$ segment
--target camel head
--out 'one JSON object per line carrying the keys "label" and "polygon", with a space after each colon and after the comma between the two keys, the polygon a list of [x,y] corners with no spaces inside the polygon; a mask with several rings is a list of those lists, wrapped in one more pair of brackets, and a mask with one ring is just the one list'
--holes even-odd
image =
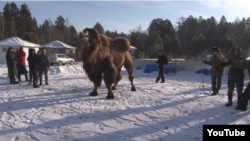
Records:
{"label": "camel head", "polygon": [[83,34],[84,38],[83,36],[83,41],[87,42],[88,46],[87,47],[95,46],[96,45],[102,42],[101,41],[101,40],[98,33],[95,29],[86,28],[83,30]]}

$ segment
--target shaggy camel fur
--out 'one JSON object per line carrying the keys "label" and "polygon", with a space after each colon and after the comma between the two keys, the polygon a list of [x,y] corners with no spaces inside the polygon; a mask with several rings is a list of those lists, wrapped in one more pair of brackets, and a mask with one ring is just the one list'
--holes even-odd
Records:
{"label": "shaggy camel fur", "polygon": [[94,90],[88,95],[93,96],[98,96],[98,90],[97,92],[98,87],[101,87],[102,81],[104,79],[105,84],[108,90],[107,99],[114,99],[114,95],[112,90],[115,90],[118,83],[122,79],[121,72],[123,64],[128,73],[131,84],[131,91],[137,91],[133,83],[134,76],[133,75],[133,61],[131,56],[129,53],[130,47],[130,43],[128,39],[119,37],[111,41],[111,39],[104,35],[99,34],[95,29],[86,28],[83,32],[84,34],[84,44],[82,50],[82,55],[83,67],[90,81],[94,83]]}

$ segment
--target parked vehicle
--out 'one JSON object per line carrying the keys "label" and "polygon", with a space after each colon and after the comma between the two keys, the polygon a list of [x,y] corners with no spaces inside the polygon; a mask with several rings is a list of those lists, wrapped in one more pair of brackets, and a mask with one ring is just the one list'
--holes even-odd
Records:
{"label": "parked vehicle", "polygon": [[67,64],[73,65],[75,62],[76,61],[72,58],[71,58],[64,54],[52,54],[54,55],[50,55],[49,58],[50,64],[51,66],[55,64],[58,64],[59,66]]}

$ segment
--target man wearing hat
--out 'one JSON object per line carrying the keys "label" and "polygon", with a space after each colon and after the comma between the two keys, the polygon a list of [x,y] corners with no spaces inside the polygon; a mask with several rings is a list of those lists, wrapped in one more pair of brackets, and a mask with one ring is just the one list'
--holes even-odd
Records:
{"label": "man wearing hat", "polygon": [[244,69],[239,69],[231,68],[230,66],[237,64],[242,64],[247,61],[246,60],[242,55],[242,49],[240,48],[234,48],[232,52],[233,52],[233,57],[226,62],[227,63],[222,63],[221,66],[228,66],[230,67],[228,75],[228,83],[227,81],[228,89],[228,104],[227,102],[225,106],[227,106],[227,107],[232,105],[233,92],[236,85],[237,95],[237,99],[238,97],[237,104],[236,108],[238,108],[240,103],[240,100],[241,98],[244,85],[244,79],[245,75],[244,73]]}
{"label": "man wearing hat", "polygon": [[17,64],[18,74],[18,78],[20,82],[21,80],[21,74],[24,74],[27,82],[28,80],[29,82],[28,77],[27,72],[28,74],[28,72],[26,68],[26,61],[25,63],[26,54],[23,50],[23,47],[20,47],[19,51],[17,52],[16,57],[18,60]]}
{"label": "man wearing hat", "polygon": [[37,84],[39,69],[39,60],[37,54],[36,54],[34,49],[32,49],[31,48],[30,53],[27,59],[29,63],[30,73],[31,74],[33,75],[31,76],[30,77],[30,81],[29,86],[32,82],[32,81],[31,81],[33,77],[33,87],[34,88],[39,88],[39,84],[38,86]]}
{"label": "man wearing hat", "polygon": [[17,63],[13,53],[13,49],[14,48],[10,47],[9,48],[7,51],[6,55],[6,59],[8,70],[8,75],[10,79],[10,84],[19,84],[19,82],[16,82],[16,77],[18,74],[18,73],[16,66],[16,62]]}
{"label": "man wearing hat", "polygon": [[[245,90],[241,97],[240,96],[239,105],[234,109],[239,110],[246,111],[247,109],[248,103],[250,99],[250,81],[249,81]],[[243,69],[248,70],[249,79],[250,77],[250,60],[246,60],[244,63],[240,64],[231,64],[233,65],[229,68],[233,69],[237,69],[241,70]]]}
{"label": "man wearing hat", "polygon": [[155,82],[156,82],[157,84],[161,77],[162,82],[161,80],[161,83],[165,83],[164,72],[164,65],[167,65],[168,64],[168,60],[166,56],[164,55],[162,51],[159,51],[159,54],[157,62],[155,64],[156,67],[156,64],[159,64],[159,73],[157,78]]}
{"label": "man wearing hat", "polygon": [[203,63],[207,64],[212,66],[210,70],[211,72],[212,92],[213,90],[212,96],[214,96],[218,94],[221,87],[222,82],[222,78],[224,71],[224,67],[223,67],[219,64],[223,63],[227,62],[226,61],[225,57],[222,54],[220,49],[216,47],[213,47],[212,52],[213,50],[213,55],[210,60],[211,61],[203,61]]}
{"label": "man wearing hat", "polygon": [[48,58],[46,54],[46,50],[44,49],[43,48],[41,55],[39,55],[40,65],[39,77],[40,81],[40,85],[42,85],[42,76],[44,72],[45,75],[45,84],[48,85],[48,70],[50,67],[50,63]]}

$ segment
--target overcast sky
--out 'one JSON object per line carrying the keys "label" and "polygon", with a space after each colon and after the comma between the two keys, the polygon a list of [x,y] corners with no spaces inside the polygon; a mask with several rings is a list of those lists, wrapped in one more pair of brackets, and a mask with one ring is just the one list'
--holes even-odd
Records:
{"label": "overcast sky", "polygon": [[[26,3],[30,9],[32,14],[32,17],[36,17],[38,24],[42,24],[45,19],[50,19],[54,22],[57,16],[62,15],[65,19],[69,17],[70,24],[74,25],[78,31],[82,31],[85,27],[92,27],[97,22],[101,23],[105,30],[117,31],[127,33],[132,29],[136,28],[137,26],[141,25],[143,29],[147,29],[152,19],[156,18],[169,19],[175,25],[179,17],[187,17],[190,15],[197,17],[201,16],[204,18],[208,18],[213,16],[219,21],[223,14],[229,22],[234,21],[238,16],[241,20],[244,16],[246,18],[250,17],[250,0],[217,0],[203,1],[199,1],[130,1],[62,1],[15,1],[15,2],[19,8],[22,3]],[[3,7],[9,1],[0,1],[1,11],[3,11]]]}

